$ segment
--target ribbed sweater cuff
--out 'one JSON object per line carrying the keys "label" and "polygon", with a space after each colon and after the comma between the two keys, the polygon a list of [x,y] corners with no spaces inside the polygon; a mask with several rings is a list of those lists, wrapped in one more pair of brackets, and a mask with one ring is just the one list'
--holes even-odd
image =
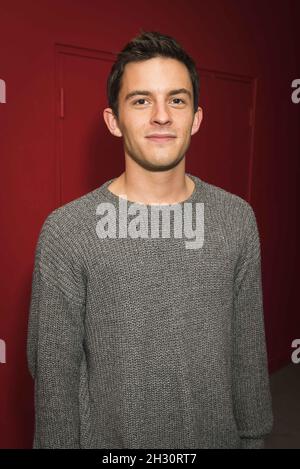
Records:
{"label": "ribbed sweater cuff", "polygon": [[264,449],[264,439],[262,438],[241,438],[241,448],[244,449]]}

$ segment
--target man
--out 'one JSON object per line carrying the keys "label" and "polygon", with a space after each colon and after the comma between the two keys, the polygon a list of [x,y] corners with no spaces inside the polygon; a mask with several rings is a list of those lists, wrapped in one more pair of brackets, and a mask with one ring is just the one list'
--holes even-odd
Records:
{"label": "man", "polygon": [[[264,436],[271,431],[273,420],[267,365],[262,298],[259,236],[255,216],[250,204],[241,198],[185,172],[185,156],[192,135],[199,131],[203,111],[198,105],[198,77],[194,62],[173,38],[156,32],[144,32],[121,51],[110,73],[107,90],[110,107],[104,110],[104,121],[113,136],[124,138],[125,172],[85,195],[53,211],[44,222],[37,245],[33,277],[27,348],[29,368],[35,383],[35,425],[34,448],[262,448]],[[186,243],[195,232],[196,245]]]}

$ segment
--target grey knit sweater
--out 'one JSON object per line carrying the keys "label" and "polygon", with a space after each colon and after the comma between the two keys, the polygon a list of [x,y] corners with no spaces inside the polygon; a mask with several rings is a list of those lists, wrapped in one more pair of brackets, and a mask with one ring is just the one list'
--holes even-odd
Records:
{"label": "grey knit sweater", "polygon": [[[28,366],[35,383],[35,417],[34,448],[263,448],[264,438],[272,429],[273,419],[267,362],[262,297],[260,243],[256,220],[252,207],[243,199],[187,173],[195,183],[195,189],[187,200],[194,208],[198,202],[204,207],[204,240],[201,248],[191,249],[186,248],[186,236],[174,237],[174,217],[170,216],[170,235],[153,238],[149,227],[149,237],[117,237],[99,237],[99,204],[109,203],[114,209],[118,223],[120,198],[107,188],[112,179],[87,194],[51,212],[43,224],[36,247],[28,328],[27,349]],[[138,204],[139,208],[148,210],[150,220],[150,205]],[[107,220],[114,221],[113,212],[106,211]],[[195,228],[197,213],[193,208],[192,219]],[[128,215],[127,225],[138,215]],[[184,202],[170,206],[183,208]],[[129,209],[133,202],[127,200]]]}

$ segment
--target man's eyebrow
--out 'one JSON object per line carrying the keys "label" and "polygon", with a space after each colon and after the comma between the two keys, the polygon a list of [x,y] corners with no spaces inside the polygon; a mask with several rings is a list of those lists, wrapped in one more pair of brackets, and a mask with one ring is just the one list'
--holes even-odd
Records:
{"label": "man's eyebrow", "polygon": [[[132,92],[128,93],[125,97],[125,101],[129,100],[132,97],[138,95],[142,95],[151,96],[152,94],[150,91],[146,90],[133,90]],[[178,88],[180,89],[175,89],[168,92],[167,96],[170,96],[183,93],[188,95],[191,99],[192,98],[192,94],[191,93],[188,89],[184,88]]]}

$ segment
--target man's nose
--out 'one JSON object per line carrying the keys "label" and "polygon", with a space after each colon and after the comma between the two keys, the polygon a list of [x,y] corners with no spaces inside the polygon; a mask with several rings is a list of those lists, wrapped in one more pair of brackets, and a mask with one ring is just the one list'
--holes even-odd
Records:
{"label": "man's nose", "polygon": [[152,121],[155,123],[163,124],[167,123],[171,121],[171,117],[170,110],[165,102],[158,102],[154,104],[153,109],[152,116]]}

